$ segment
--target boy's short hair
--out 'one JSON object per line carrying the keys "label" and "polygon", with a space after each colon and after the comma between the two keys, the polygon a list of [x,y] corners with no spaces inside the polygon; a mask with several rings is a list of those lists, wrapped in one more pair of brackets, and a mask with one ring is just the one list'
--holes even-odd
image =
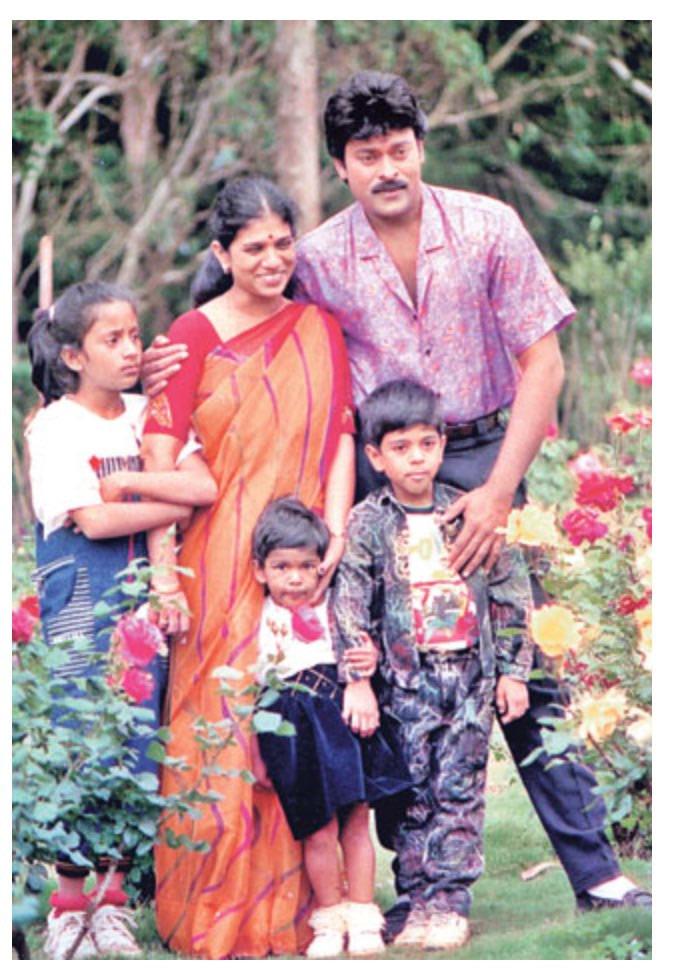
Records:
{"label": "boy's short hair", "polygon": [[423,139],[427,129],[426,119],[414,94],[404,79],[395,75],[369,70],[357,72],[335,91],[328,100],[324,113],[324,126],[327,148],[330,156],[344,162],[345,146],[352,139],[366,139],[387,134],[391,131],[412,128],[418,141]]}
{"label": "boy's short hair", "polygon": [[292,549],[304,547],[315,549],[320,559],[324,557],[330,541],[330,533],[324,521],[310,510],[298,498],[291,496],[286,496],[273,500],[267,504],[257,521],[253,531],[252,546],[254,560],[262,567],[271,550],[280,549]]}
{"label": "boy's short hair", "polygon": [[385,383],[376,388],[359,406],[358,415],[361,435],[365,443],[380,447],[383,437],[390,432],[408,428],[418,424],[429,425],[443,435],[445,423],[442,415],[439,395],[425,386],[415,381],[403,378]]}

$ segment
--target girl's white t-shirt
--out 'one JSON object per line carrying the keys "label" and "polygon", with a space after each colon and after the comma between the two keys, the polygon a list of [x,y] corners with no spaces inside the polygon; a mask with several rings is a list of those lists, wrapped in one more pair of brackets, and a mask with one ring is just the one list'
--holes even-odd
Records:
{"label": "girl's white t-shirt", "polygon": [[[125,469],[140,469],[140,447],[148,399],[145,395],[123,393],[124,412],[113,419],[105,419],[65,395],[38,411],[27,427],[25,432],[30,456],[30,479],[33,509],[38,520],[43,524],[45,537],[64,524],[72,510],[102,503],[99,487],[99,478],[112,472]],[[202,447],[192,435],[179,455],[177,462]]]}

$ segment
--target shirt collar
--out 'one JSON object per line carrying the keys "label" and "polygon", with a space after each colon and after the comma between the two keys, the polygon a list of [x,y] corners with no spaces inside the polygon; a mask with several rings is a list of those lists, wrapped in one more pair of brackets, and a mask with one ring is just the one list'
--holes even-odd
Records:
{"label": "shirt collar", "polygon": [[[445,247],[445,238],[438,208],[432,189],[427,184],[421,183],[422,201],[422,219],[420,233],[419,253],[432,251]],[[355,203],[351,220],[357,253],[361,259],[368,259],[387,252],[384,246],[378,237],[369,221],[361,204]]]}
{"label": "shirt collar", "polygon": [[[441,509],[449,505],[462,495],[459,491],[445,484],[435,481],[433,486],[434,496],[434,508]],[[393,505],[402,513],[406,512],[395,496],[389,482],[377,490],[375,501],[380,505]]]}

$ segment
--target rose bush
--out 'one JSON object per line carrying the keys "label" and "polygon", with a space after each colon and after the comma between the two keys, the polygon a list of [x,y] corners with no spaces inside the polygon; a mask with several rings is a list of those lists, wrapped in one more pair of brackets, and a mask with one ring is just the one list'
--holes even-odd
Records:
{"label": "rose bush", "polygon": [[[528,478],[531,503],[511,514],[506,538],[525,547],[551,601],[534,612],[530,626],[532,636],[549,659],[550,666],[570,694],[565,718],[548,721],[543,733],[545,749],[555,760],[571,747],[580,749],[595,769],[619,851],[625,856],[647,856],[651,848],[651,651],[652,642],[650,412],[644,404],[618,404],[607,418],[608,442],[579,451],[577,443],[553,437],[546,440]],[[651,380],[651,360],[641,356],[631,368],[630,375],[644,398]],[[547,512],[546,531],[538,535],[531,529],[542,523],[541,511]],[[550,529],[555,516],[556,532]]]}

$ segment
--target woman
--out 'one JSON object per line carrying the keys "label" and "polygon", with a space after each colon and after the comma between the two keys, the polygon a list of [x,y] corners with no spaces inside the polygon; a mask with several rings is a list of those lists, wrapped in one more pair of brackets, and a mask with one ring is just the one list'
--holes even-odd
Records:
{"label": "woman", "polygon": [[[234,708],[250,702],[250,694],[224,697],[213,671],[230,665],[244,674],[231,684],[239,691],[251,684],[263,594],[252,573],[251,535],[256,520],[269,499],[291,493],[324,516],[333,536],[322,567],[326,583],[342,553],[344,528],[354,489],[353,419],[346,353],[338,323],[315,307],[294,303],[285,297],[294,268],[294,231],[292,205],[272,183],[256,177],[229,183],[217,198],[210,225],[213,237],[205,285],[196,282],[195,309],[178,318],[170,329],[171,340],[188,344],[189,355],[180,372],[151,403],[142,446],[148,468],[171,468],[192,423],[203,443],[205,458],[219,486],[216,504],[196,515],[184,538],[179,563],[195,575],[181,578],[191,616],[185,640],[174,647],[168,703],[171,757],[183,757],[191,767],[188,773],[165,768],[164,793],[196,783],[210,759],[195,739],[194,722],[200,716],[211,722],[232,721],[233,743],[217,757],[218,766],[228,771],[251,767],[249,730]],[[303,871],[301,846],[293,840],[275,794],[253,787],[241,778],[208,773],[198,789],[219,792],[223,800],[200,804],[201,818],[169,822],[171,830],[210,845],[208,853],[162,845],[157,850],[157,925],[162,938],[179,952],[213,959],[231,956],[260,957],[270,953],[295,953],[306,941],[309,892]],[[179,590],[178,578],[170,571],[153,582],[171,615]],[[150,542],[155,564],[158,538]]]}

